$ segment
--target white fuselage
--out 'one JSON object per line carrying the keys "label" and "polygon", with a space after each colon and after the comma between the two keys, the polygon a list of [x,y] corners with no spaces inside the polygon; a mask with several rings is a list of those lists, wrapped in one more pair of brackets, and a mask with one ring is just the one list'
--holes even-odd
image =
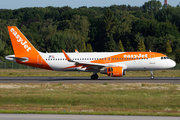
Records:
{"label": "white fuselage", "polygon": [[[141,70],[157,70],[168,69],[174,67],[176,64],[173,60],[169,59],[162,59],[162,57],[157,57],[153,58],[146,58],[136,59],[132,59],[128,61],[123,61],[122,59],[118,61],[113,61],[112,59],[108,60],[102,60],[105,62],[102,64],[107,64],[110,66],[124,66],[124,70],[128,71]],[[85,69],[86,68],[79,67],[75,67],[73,68],[63,69],[74,65],[76,63],[67,61],[63,53],[41,53],[41,55],[43,58],[47,63],[53,70],[62,71],[66,70],[71,71],[84,71]],[[68,53],[68,54],[73,60],[81,62],[90,62],[94,60],[100,59],[115,55],[119,54],[121,52],[94,52],[92,53]]]}

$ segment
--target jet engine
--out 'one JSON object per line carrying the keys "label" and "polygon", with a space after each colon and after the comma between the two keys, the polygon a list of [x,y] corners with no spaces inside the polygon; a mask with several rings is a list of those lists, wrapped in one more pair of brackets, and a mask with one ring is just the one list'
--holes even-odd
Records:
{"label": "jet engine", "polygon": [[119,66],[115,67],[107,67],[100,70],[100,73],[105,74],[109,75],[107,76],[116,77],[123,77],[124,74],[125,76],[125,71],[123,71],[123,67]]}

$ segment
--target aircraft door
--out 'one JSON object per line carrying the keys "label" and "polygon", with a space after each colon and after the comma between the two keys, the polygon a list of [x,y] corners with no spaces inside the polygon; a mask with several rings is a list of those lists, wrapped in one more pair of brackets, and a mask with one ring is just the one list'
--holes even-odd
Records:
{"label": "aircraft door", "polygon": [[43,64],[43,60],[41,56],[39,54],[37,57],[37,63],[38,65],[42,65]]}
{"label": "aircraft door", "polygon": [[155,54],[150,54],[150,64],[155,64]]}

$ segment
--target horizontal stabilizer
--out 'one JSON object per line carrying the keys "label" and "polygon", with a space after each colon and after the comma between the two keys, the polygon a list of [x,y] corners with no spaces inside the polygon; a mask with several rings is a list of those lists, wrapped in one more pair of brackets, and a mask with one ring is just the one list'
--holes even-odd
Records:
{"label": "horizontal stabilizer", "polygon": [[9,55],[5,57],[5,59],[11,61],[16,62],[16,60],[22,61],[23,62],[27,62],[29,59],[26,57],[15,57],[15,55]]}

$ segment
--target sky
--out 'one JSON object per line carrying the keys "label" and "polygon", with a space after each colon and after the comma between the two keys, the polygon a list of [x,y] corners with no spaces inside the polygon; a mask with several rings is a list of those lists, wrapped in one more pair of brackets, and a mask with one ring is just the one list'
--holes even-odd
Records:
{"label": "sky", "polygon": [[[72,8],[77,8],[82,6],[93,7],[91,6],[100,7],[108,7],[115,4],[117,5],[121,5],[125,4],[126,5],[137,6],[141,6],[146,2],[151,1],[149,0],[0,0],[0,9],[15,9],[27,7],[45,7],[49,6],[58,7],[68,6]],[[180,1],[178,0],[168,0],[168,4],[175,7],[176,6],[178,5]],[[158,0],[163,4],[164,4],[164,0]]]}

